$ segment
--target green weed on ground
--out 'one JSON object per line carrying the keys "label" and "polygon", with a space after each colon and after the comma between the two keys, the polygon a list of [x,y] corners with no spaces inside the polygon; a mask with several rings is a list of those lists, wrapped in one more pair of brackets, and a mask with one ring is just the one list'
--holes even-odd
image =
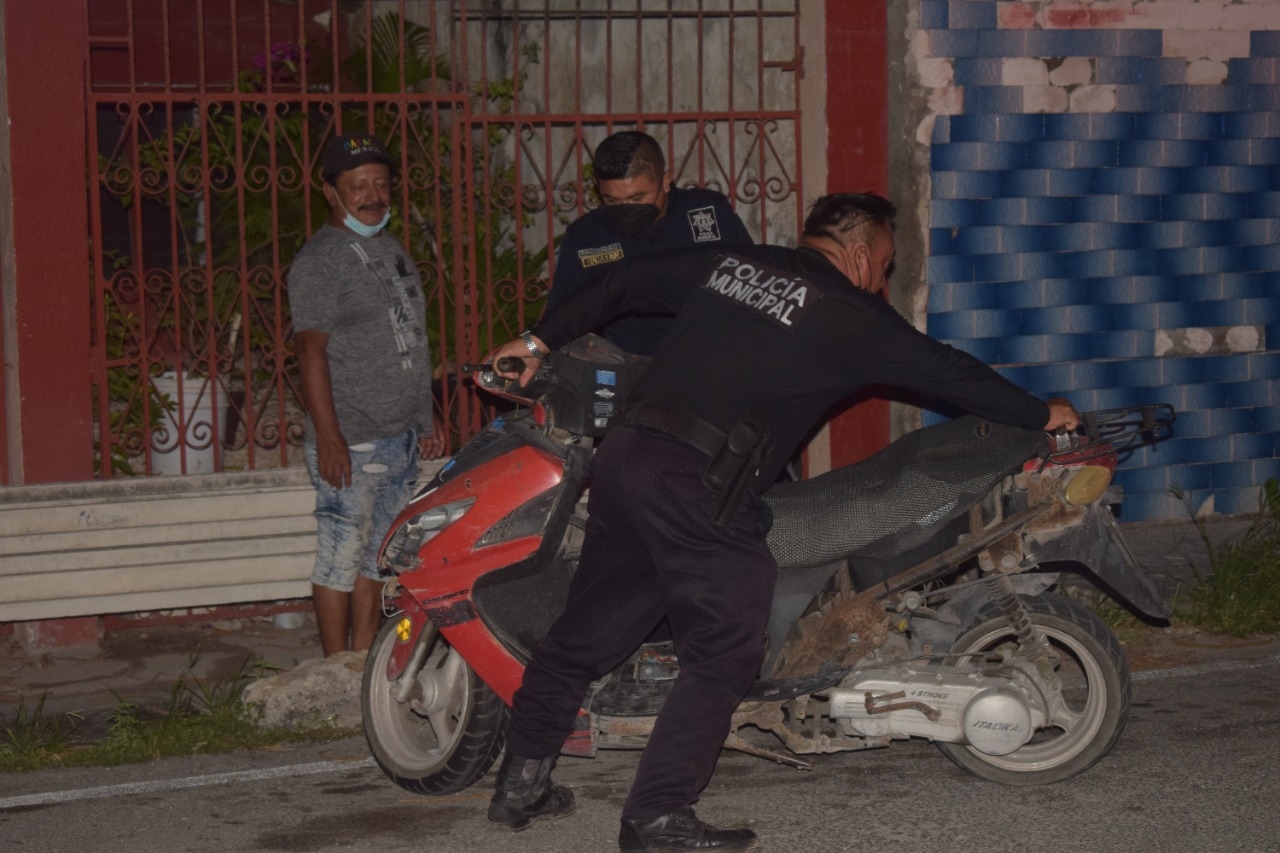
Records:
{"label": "green weed on ground", "polygon": [[30,710],[24,703],[15,707],[12,719],[0,716],[0,770],[28,770],[58,762],[57,758],[77,746],[77,732],[84,719],[72,713],[51,716],[44,713],[43,695]]}
{"label": "green weed on ground", "polygon": [[[1189,626],[1204,634],[1248,637],[1280,633],[1280,484],[1273,477],[1264,485],[1261,495],[1261,507],[1244,533],[1216,544],[1209,535],[1205,519],[1196,516],[1188,503],[1189,513],[1208,552],[1210,568],[1206,576],[1197,573],[1197,584],[1177,593],[1172,600],[1173,624]],[[1139,641],[1152,626],[1128,608],[1118,604],[1102,593],[1091,589],[1072,589],[1077,597],[1092,608],[1126,645]],[[1187,496],[1175,489],[1171,493],[1186,502]]]}
{"label": "green weed on ground", "polygon": [[[247,659],[239,672],[227,680],[204,681],[187,672],[175,684],[163,714],[144,715],[138,705],[121,700],[111,714],[107,736],[91,744],[77,734],[83,721],[77,714],[45,715],[43,696],[31,709],[24,703],[16,706],[11,717],[0,712],[0,772],[27,771],[51,767],[107,766],[148,761],[168,757],[221,753],[291,742],[322,742],[348,736],[353,732],[322,720],[303,726],[287,728],[267,727],[260,724],[260,708],[244,704],[243,693],[248,684],[264,673],[261,663]],[[194,668],[198,656],[192,658],[189,669]]]}
{"label": "green weed on ground", "polygon": [[1195,519],[1198,530],[1208,549],[1211,572],[1175,602],[1178,616],[1206,633],[1246,637],[1280,632],[1280,483],[1273,477],[1263,485],[1259,511],[1245,532],[1219,546],[1209,540],[1203,519]]}

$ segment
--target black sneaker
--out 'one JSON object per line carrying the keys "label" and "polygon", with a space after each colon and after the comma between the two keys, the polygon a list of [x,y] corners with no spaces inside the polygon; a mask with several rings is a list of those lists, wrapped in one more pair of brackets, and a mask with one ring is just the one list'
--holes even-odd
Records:
{"label": "black sneaker", "polygon": [[698,851],[705,850],[717,853],[744,853],[761,850],[761,842],[754,832],[748,829],[721,830],[707,825],[699,819],[690,807],[661,816],[643,820],[623,820],[619,836],[619,849],[625,853],[632,851]]}
{"label": "black sneaker", "polygon": [[513,831],[525,830],[536,819],[550,819],[571,815],[575,809],[574,797],[569,789],[552,783],[549,777],[557,756],[541,759],[523,759],[507,754],[499,768],[495,791],[488,808],[488,819]]}

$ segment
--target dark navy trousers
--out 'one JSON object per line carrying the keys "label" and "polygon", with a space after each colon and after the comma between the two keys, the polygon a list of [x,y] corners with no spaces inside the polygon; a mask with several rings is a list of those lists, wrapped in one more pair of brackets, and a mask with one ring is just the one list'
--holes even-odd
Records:
{"label": "dark navy trousers", "polygon": [[590,683],[615,668],[635,650],[665,614],[669,619],[681,669],[644,752],[622,815],[625,820],[655,817],[691,805],[709,781],[736,707],[758,674],[764,652],[764,637],[778,566],[764,543],[772,517],[766,505],[754,494],[747,495],[727,531],[717,531],[712,523],[717,501],[701,480],[708,456],[674,439],[639,428],[620,427],[611,432],[593,459],[588,522],[579,566],[570,588],[566,609],[537,648],[514,700],[506,750],[520,758],[543,758],[558,753],[571,728]]}

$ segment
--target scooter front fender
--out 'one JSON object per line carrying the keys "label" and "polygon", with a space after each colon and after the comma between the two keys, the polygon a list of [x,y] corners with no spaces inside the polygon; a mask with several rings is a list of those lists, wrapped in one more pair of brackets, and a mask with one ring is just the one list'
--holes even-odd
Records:
{"label": "scooter front fender", "polygon": [[398,626],[396,642],[388,658],[386,674],[388,681],[394,681],[400,677],[412,656],[413,651],[424,628],[431,621],[410,593],[402,589],[395,600],[400,612],[390,618],[398,620],[403,624]]}

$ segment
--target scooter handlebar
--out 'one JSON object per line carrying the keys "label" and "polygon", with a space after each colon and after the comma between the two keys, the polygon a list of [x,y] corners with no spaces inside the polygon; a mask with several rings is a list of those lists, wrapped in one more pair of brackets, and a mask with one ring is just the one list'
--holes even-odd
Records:
{"label": "scooter handlebar", "polygon": [[1081,435],[1059,433],[1052,438],[1055,446],[1048,455],[1049,459],[1069,455],[1076,455],[1097,448],[1104,452],[1124,450],[1137,443],[1152,443],[1168,437],[1176,420],[1176,412],[1171,404],[1154,404],[1141,406],[1081,412]]}
{"label": "scooter handlebar", "polygon": [[525,361],[518,357],[503,357],[495,363],[463,364],[460,369],[463,374],[473,374],[473,380],[478,387],[510,400],[525,404],[533,404],[555,381],[554,375],[545,362],[539,368],[535,375],[526,386],[520,386],[518,378],[507,378],[503,373],[521,373],[525,368]]}
{"label": "scooter handlebar", "polygon": [[495,363],[464,363],[460,368],[463,373],[494,372],[501,373],[521,373],[524,369],[524,361],[518,357],[508,356],[500,359]]}

